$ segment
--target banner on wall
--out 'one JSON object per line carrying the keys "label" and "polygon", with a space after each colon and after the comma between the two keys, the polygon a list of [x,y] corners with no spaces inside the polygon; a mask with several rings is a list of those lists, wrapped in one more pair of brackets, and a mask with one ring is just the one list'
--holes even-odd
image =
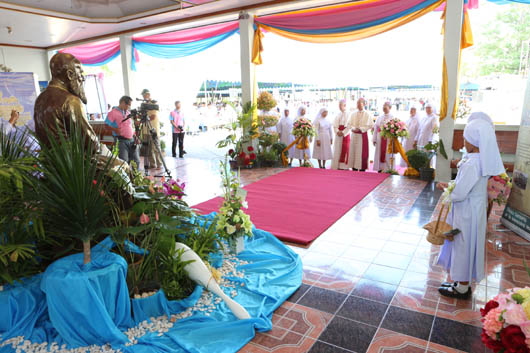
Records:
{"label": "banner on wall", "polygon": [[530,174],[530,78],[529,76],[524,101],[517,145],[515,165],[513,175],[513,187],[507,204],[501,219],[501,223],[530,242],[530,186],[528,183],[528,177]]}
{"label": "banner on wall", "polygon": [[40,92],[36,75],[32,73],[2,72],[0,75],[0,118],[9,121],[12,109],[18,111],[20,116],[17,122],[17,126],[25,126],[34,131],[34,122],[33,118],[34,108],[34,104],[39,91]]}

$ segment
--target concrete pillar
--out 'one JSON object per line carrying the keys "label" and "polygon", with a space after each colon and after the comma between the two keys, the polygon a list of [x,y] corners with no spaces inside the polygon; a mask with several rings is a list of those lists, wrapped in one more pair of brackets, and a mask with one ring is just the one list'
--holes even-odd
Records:
{"label": "concrete pillar", "polygon": [[122,35],[119,37],[120,43],[120,53],[122,70],[123,82],[124,94],[131,97],[137,96],[141,92],[136,92],[134,85],[133,76],[133,72],[131,68],[132,52],[132,35]]}
{"label": "concrete pillar", "polygon": [[253,16],[246,12],[241,12],[239,16],[240,42],[241,79],[242,99],[243,104],[252,100],[254,87],[254,79],[255,65],[251,62],[252,58],[252,54],[254,31],[254,27]]}
{"label": "concrete pillar", "polygon": [[458,80],[459,63],[464,0],[452,0],[446,2],[446,10],[444,50],[444,56],[447,68],[448,84],[448,96],[447,117],[439,117],[443,119],[440,124],[439,137],[443,141],[448,158],[447,160],[438,153],[436,160],[436,180],[446,182],[451,180],[451,173],[450,162],[453,157],[452,145],[453,141],[454,125],[454,121],[451,116],[454,107],[455,99],[459,91]]}

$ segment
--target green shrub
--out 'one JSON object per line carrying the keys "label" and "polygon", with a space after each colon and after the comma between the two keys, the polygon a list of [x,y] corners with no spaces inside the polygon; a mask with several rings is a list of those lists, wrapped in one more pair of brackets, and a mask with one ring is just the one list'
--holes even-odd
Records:
{"label": "green shrub", "polygon": [[428,164],[430,160],[429,155],[427,152],[419,150],[414,149],[409,151],[406,154],[410,164],[413,168],[417,169],[428,166]]}

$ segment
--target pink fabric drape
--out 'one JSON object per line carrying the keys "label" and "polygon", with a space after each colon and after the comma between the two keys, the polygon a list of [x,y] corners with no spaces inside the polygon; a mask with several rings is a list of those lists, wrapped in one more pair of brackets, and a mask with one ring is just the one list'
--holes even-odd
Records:
{"label": "pink fabric drape", "polygon": [[[472,9],[478,9],[479,7],[479,0],[468,0],[468,1],[464,6],[465,8],[469,10]],[[442,11],[445,9],[446,3],[443,4],[434,11]]]}
{"label": "pink fabric drape", "polygon": [[143,42],[155,44],[166,45],[179,44],[193,42],[202,40],[227,33],[228,32],[238,29],[239,25],[238,21],[232,21],[230,22],[217,24],[188,29],[154,35],[139,37],[133,37],[133,40],[137,42]]}
{"label": "pink fabric drape", "polygon": [[295,13],[285,15],[281,14],[259,17],[256,21],[265,25],[282,28],[288,28],[294,30],[310,30],[316,27],[320,29],[344,27],[367,23],[391,16],[400,13],[405,12],[411,8],[422,4],[425,0],[402,0],[398,1],[392,0],[381,0],[376,2],[370,2],[357,4],[353,3],[348,6],[331,6],[327,9],[322,9],[317,12],[309,10],[305,11],[299,11]]}
{"label": "pink fabric drape", "polygon": [[75,56],[82,64],[93,65],[104,63],[118,54],[120,50],[120,44],[118,40],[115,41],[95,44],[84,45],[63,49],[58,52],[71,54]]}

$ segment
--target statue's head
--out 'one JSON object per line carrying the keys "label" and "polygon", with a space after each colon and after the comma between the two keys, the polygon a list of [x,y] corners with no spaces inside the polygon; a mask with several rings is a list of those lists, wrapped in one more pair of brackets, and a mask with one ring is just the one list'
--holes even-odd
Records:
{"label": "statue's head", "polygon": [[69,92],[80,98],[82,102],[86,104],[87,102],[83,84],[85,79],[82,67],[80,61],[70,54],[64,53],[58,53],[54,55],[50,61],[50,70],[52,75],[52,79],[58,80],[64,83]]}

